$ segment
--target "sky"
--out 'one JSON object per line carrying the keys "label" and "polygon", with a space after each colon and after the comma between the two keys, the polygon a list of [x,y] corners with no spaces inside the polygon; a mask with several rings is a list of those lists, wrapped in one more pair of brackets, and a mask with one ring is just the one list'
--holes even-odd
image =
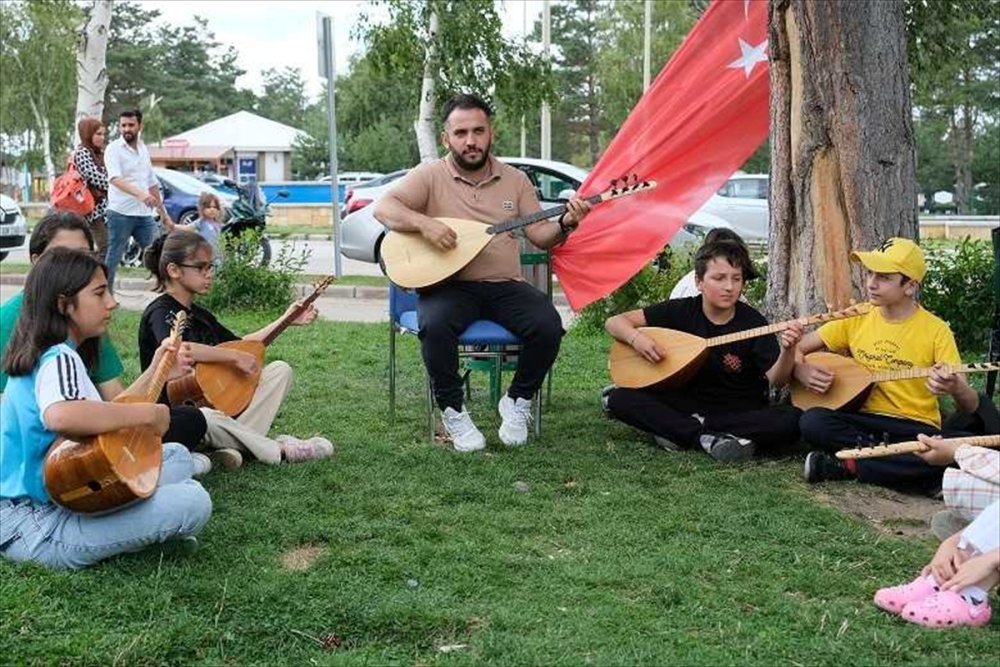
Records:
{"label": "sky", "polygon": [[[362,50],[362,45],[350,36],[361,15],[366,11],[383,20],[389,16],[385,10],[362,0],[255,0],[236,2],[225,0],[139,0],[143,7],[160,11],[162,21],[175,25],[191,24],[195,15],[205,18],[219,42],[235,47],[239,54],[238,64],[247,72],[237,83],[261,93],[261,72],[269,68],[296,67],[301,70],[311,97],[322,91],[322,81],[318,74],[317,31],[317,11],[331,16],[333,21],[336,70],[339,76],[346,73],[350,57]],[[529,27],[542,10],[543,0],[497,0],[504,23],[504,34],[509,37],[522,37],[525,11]]]}

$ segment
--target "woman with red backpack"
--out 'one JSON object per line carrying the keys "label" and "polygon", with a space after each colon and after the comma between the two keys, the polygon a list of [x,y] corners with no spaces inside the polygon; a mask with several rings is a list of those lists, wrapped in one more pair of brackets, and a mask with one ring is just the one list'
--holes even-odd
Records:
{"label": "woman with red backpack", "polygon": [[108,177],[104,161],[104,152],[107,130],[101,121],[95,118],[85,117],[78,122],[78,131],[81,141],[72,154],[71,159],[72,165],[84,180],[94,200],[94,209],[84,216],[92,230],[99,257],[104,257],[107,249],[108,237],[105,219],[107,203]]}

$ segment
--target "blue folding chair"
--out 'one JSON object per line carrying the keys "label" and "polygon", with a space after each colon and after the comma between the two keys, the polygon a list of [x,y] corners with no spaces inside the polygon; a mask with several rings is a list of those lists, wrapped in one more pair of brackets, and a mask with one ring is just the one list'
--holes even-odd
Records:
{"label": "blue folding chair", "polygon": [[[489,359],[492,363],[490,375],[491,383],[491,393],[495,400],[499,400],[501,388],[503,365],[505,357],[519,352],[521,340],[502,326],[490,320],[476,320],[459,337],[459,358]],[[390,283],[389,298],[390,331],[389,352],[389,390],[390,424],[395,422],[396,364],[396,334],[411,334],[415,336],[419,333],[417,310],[418,295]],[[435,403],[429,375],[425,369],[428,428],[431,439],[435,434],[434,413]],[[536,437],[541,433],[541,397],[536,395],[533,405]],[[468,368],[465,375],[466,397],[470,395],[469,372]]]}

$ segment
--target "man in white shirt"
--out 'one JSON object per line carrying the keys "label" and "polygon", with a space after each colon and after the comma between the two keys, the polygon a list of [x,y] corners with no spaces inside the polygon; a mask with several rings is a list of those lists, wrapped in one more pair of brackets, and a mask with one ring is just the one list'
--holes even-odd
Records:
{"label": "man in white shirt", "polygon": [[160,227],[154,217],[154,209],[160,210],[167,231],[172,231],[173,225],[163,207],[158,182],[154,174],[148,150],[139,137],[142,127],[142,112],[136,109],[123,111],[119,118],[119,137],[106,148],[104,157],[109,179],[108,203],[106,219],[108,231],[108,247],[105,262],[107,266],[109,286],[113,286],[116,269],[126,251],[129,239],[134,237],[137,243],[145,249],[159,236]]}

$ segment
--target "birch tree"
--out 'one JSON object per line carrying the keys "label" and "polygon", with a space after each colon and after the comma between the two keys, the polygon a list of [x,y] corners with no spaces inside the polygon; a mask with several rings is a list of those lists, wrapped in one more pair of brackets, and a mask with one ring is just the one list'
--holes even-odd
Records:
{"label": "birch tree", "polygon": [[422,64],[419,103],[414,124],[414,130],[422,162],[437,159],[438,153],[436,114],[442,100],[458,92],[472,92],[499,103],[514,117],[539,107],[542,101],[555,99],[549,65],[525,45],[504,39],[501,33],[502,23],[493,0],[384,0],[380,4],[389,9],[389,22],[376,24],[364,16],[357,32],[369,45],[368,55],[381,71],[388,74],[400,69],[410,69],[415,61]]}
{"label": "birch tree", "polygon": [[112,0],[94,0],[78,30],[76,53],[77,99],[74,128],[83,117],[91,117],[103,120],[104,98],[108,80],[106,65],[106,55],[109,35],[112,7]]}
{"label": "birch tree", "polygon": [[46,2],[14,3],[0,2],[0,106],[3,110],[4,132],[11,133],[31,131],[41,152],[45,171],[51,186],[56,172],[53,154],[65,149],[72,135],[65,131],[71,124],[73,116],[72,95],[75,82],[75,65],[74,52],[75,30],[79,22],[79,10],[70,0],[53,0]]}

